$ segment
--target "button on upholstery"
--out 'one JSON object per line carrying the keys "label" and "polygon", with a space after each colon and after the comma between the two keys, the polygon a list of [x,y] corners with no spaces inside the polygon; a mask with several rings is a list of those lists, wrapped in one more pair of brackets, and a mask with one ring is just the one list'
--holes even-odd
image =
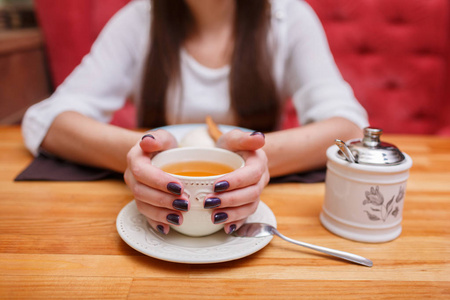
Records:
{"label": "button on upholstery", "polygon": [[399,25],[406,24],[407,22],[405,17],[401,15],[393,15],[395,16],[388,17],[387,21],[390,23],[394,25]]}
{"label": "button on upholstery", "polygon": [[400,84],[398,80],[393,79],[389,79],[385,82],[385,86],[387,90],[391,90],[398,89],[400,86]]}
{"label": "button on upholstery", "polygon": [[362,55],[366,55],[371,54],[375,52],[375,49],[369,45],[367,44],[361,44],[356,50],[357,53]]}

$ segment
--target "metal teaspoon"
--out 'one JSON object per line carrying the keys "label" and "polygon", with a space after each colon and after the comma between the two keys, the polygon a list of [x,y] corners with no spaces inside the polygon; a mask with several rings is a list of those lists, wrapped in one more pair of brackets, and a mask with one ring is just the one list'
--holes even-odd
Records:
{"label": "metal teaspoon", "polygon": [[294,240],[283,235],[274,227],[268,224],[260,223],[246,223],[233,233],[234,236],[241,237],[263,237],[271,235],[276,235],[281,238],[285,240],[294,244],[298,245],[327,254],[333,256],[362,265],[369,267],[373,267],[373,262],[366,258],[350,253],[341,251],[319,246],[314,245],[299,241]]}

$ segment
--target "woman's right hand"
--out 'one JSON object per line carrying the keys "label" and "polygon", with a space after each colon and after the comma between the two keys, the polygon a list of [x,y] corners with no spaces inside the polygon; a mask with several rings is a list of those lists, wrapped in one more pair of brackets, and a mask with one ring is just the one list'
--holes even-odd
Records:
{"label": "woman's right hand", "polygon": [[130,188],[134,195],[138,210],[146,217],[150,225],[156,230],[165,234],[169,232],[171,224],[176,225],[182,224],[183,218],[181,211],[187,211],[189,208],[189,201],[183,194],[183,187],[180,181],[152,165],[151,160],[153,156],[162,151],[172,148],[177,147],[177,142],[173,135],[166,131],[160,129],[153,131],[147,132],[137,144],[131,148],[127,155],[127,167],[124,173],[124,178],[126,183]]}

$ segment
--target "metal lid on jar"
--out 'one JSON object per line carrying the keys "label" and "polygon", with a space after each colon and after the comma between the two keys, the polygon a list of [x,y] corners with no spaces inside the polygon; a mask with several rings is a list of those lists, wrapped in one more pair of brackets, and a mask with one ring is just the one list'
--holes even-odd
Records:
{"label": "metal lid on jar", "polygon": [[381,129],[367,127],[364,130],[364,138],[361,140],[352,140],[346,143],[336,139],[336,144],[341,149],[338,152],[339,157],[353,163],[372,165],[380,165],[384,166],[389,165],[397,165],[401,163],[405,160],[405,157],[401,151],[394,145],[381,141],[380,137],[382,133]]}

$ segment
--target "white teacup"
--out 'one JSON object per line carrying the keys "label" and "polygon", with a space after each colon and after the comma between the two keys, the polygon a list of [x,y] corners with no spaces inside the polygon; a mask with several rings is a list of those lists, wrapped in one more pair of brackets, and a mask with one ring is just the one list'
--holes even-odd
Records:
{"label": "white teacup", "polygon": [[[180,179],[184,187],[184,191],[191,203],[189,212],[182,212],[183,218],[183,223],[178,226],[170,226],[175,230],[186,235],[193,236],[202,236],[209,235],[223,228],[222,224],[214,224],[211,219],[211,209],[204,209],[205,196],[214,192],[214,182],[226,173],[209,176],[192,176],[178,175],[168,171],[170,175]],[[202,161],[205,162],[219,163],[228,166],[231,171],[243,167],[245,163],[242,157],[235,153],[221,148],[187,147],[185,148],[176,148],[164,151],[153,157],[152,164],[157,167],[163,169],[169,165],[177,163]]]}

